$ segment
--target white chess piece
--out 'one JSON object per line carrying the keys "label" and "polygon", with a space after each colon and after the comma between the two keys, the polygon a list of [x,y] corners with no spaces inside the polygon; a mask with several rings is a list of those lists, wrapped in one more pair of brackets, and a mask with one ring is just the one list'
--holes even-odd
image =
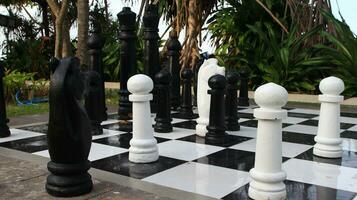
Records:
{"label": "white chess piece", "polygon": [[127,85],[128,91],[132,93],[129,97],[129,99],[133,104],[132,108],[133,118],[133,129],[132,133],[133,137],[130,141],[129,156],[129,161],[137,163],[147,163],[156,161],[159,158],[157,142],[153,135],[154,131],[153,132],[152,124],[150,106],[150,102],[153,98],[152,94],[148,94],[153,88],[153,82],[150,77],[142,74],[138,74],[133,76],[128,79]]}
{"label": "white chess piece", "polygon": [[319,100],[321,103],[319,120],[317,136],[315,136],[315,140],[316,144],[314,145],[313,154],[318,156],[330,158],[338,158],[342,156],[342,149],[341,145],[342,141],[340,137],[340,103],[344,100],[343,96],[340,96],[344,89],[344,84],[342,80],[336,77],[331,76],[322,80],[319,86],[322,95],[319,95]]}
{"label": "white chess piece", "polygon": [[248,193],[250,198],[258,200],[281,200],[286,198],[286,188],[284,182],[286,174],[282,169],[282,119],[287,118],[287,111],[280,108],[287,103],[288,95],[287,91],[279,85],[272,83],[268,83],[259,87],[255,92],[255,102],[261,107],[254,110],[254,115],[258,120],[256,144],[255,164],[254,168],[250,170],[250,175],[252,179],[250,183]]}
{"label": "white chess piece", "polygon": [[197,121],[196,130],[196,134],[203,137],[206,135],[207,131],[206,127],[209,123],[210,103],[210,95],[206,92],[210,89],[208,85],[208,79],[212,76],[218,74],[225,75],[225,68],[218,65],[218,60],[213,58],[207,60],[206,59],[200,68],[198,73],[197,92],[197,103],[199,118],[195,121]]}

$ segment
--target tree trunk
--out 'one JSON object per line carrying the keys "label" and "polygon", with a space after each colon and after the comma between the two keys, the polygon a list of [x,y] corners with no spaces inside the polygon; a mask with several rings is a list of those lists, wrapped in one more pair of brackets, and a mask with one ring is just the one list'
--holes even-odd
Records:
{"label": "tree trunk", "polygon": [[68,57],[73,55],[73,51],[70,39],[70,29],[71,25],[67,16],[63,23],[62,36],[62,58]]}
{"label": "tree trunk", "polygon": [[80,59],[81,65],[86,65],[88,66],[87,42],[88,38],[89,20],[89,5],[88,0],[78,0],[77,3],[77,11],[78,15],[77,19],[78,23],[78,40],[76,56]]}

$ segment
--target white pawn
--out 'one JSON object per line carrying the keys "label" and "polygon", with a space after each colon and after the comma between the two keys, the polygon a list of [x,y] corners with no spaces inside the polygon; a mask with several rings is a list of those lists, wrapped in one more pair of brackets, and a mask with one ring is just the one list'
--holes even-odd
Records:
{"label": "white pawn", "polygon": [[142,74],[138,74],[133,76],[128,79],[127,85],[128,91],[132,93],[129,97],[129,99],[132,103],[133,124],[132,139],[130,140],[129,157],[129,161],[136,163],[149,163],[158,160],[159,156],[157,142],[153,135],[154,131],[153,132],[152,124],[150,106],[150,102],[153,98],[153,95],[149,93],[153,88],[153,82],[150,77]]}
{"label": "white pawn", "polygon": [[225,68],[218,65],[218,60],[213,58],[207,60],[206,59],[200,68],[198,73],[197,90],[197,105],[199,117],[196,121],[197,121],[196,130],[196,134],[199,136],[203,137],[206,135],[207,131],[206,127],[207,127],[209,123],[210,103],[210,96],[207,91],[211,88],[208,85],[208,81],[211,76],[218,74],[225,75]]}
{"label": "white pawn", "polygon": [[313,154],[321,157],[332,158],[338,158],[342,156],[342,149],[341,145],[342,141],[340,137],[340,103],[344,100],[343,96],[340,96],[344,89],[344,84],[342,80],[336,77],[331,76],[322,80],[320,83],[319,88],[323,95],[319,95],[319,100],[321,103],[319,120],[317,136],[315,136],[315,140],[316,144],[314,145]]}
{"label": "white pawn", "polygon": [[286,188],[284,182],[286,174],[282,169],[282,119],[287,118],[287,111],[280,108],[287,103],[288,95],[287,91],[279,85],[272,83],[268,83],[259,87],[255,92],[255,102],[261,107],[254,110],[254,115],[258,120],[256,144],[255,164],[254,168],[250,170],[250,175],[252,179],[249,186],[248,194],[250,198],[258,200],[281,200],[286,198]]}

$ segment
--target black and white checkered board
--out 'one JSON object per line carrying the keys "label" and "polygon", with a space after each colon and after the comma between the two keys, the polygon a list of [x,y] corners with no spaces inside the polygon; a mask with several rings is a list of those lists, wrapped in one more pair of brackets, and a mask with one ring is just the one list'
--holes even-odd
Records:
{"label": "black and white checkered board", "polygon": [[[159,148],[160,157],[158,161],[150,164],[136,164],[128,162],[128,151],[131,134],[118,131],[117,120],[113,119],[104,122],[105,134],[98,136],[94,136],[89,158],[92,163],[92,167],[160,185],[216,198],[230,199],[249,199],[247,194],[250,177],[248,171],[254,166],[256,127],[258,122],[253,118],[253,108],[240,108],[239,113],[240,117],[241,131],[230,132],[226,143],[218,146],[205,143],[205,139],[196,136],[194,131],[195,121],[176,118],[173,118],[174,129],[173,133],[155,133]],[[312,149],[314,142],[314,136],[317,131],[319,110],[297,109],[288,108],[288,119],[283,120],[283,168],[287,173],[286,185],[289,199],[304,200],[308,199],[331,200],[340,199],[357,200],[357,114],[341,113],[341,136],[343,140],[343,159],[326,159],[313,156]],[[48,157],[47,145],[45,132],[47,127],[43,125],[16,129],[11,129],[11,137],[0,139],[0,146]]]}

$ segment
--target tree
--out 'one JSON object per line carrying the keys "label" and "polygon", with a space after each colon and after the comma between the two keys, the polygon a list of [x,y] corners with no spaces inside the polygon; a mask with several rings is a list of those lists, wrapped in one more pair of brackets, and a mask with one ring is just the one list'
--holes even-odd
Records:
{"label": "tree", "polygon": [[77,19],[78,23],[78,40],[76,56],[79,58],[82,65],[88,65],[88,61],[87,56],[88,58],[87,49],[88,32],[89,26],[89,9],[88,0],[77,0],[77,11],[78,15]]}
{"label": "tree", "polygon": [[70,31],[70,25],[69,20],[67,16],[69,5],[69,0],[62,0],[62,2],[58,2],[55,0],[47,0],[47,2],[55,18],[55,57],[58,59],[72,55],[71,47],[69,29]]}

